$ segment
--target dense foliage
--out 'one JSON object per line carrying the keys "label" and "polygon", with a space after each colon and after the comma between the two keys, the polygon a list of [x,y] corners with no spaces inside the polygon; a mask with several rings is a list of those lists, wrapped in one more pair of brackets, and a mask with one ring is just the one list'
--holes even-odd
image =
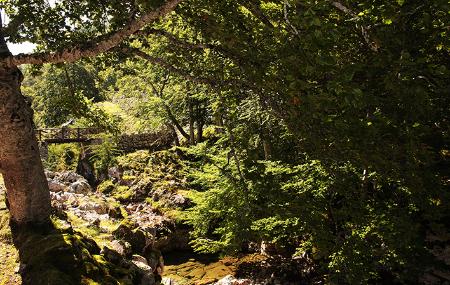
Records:
{"label": "dense foliage", "polygon": [[445,27],[450,5],[443,0],[425,4],[409,1],[383,3],[361,2],[355,3],[296,1],[268,2],[210,1],[206,10],[202,1],[192,1],[158,29],[149,31],[148,42],[162,41],[161,45],[142,45],[141,50],[151,57],[136,52],[132,53],[188,79],[194,74],[196,82],[208,85],[214,95],[209,96],[212,113],[208,115],[221,130],[219,137],[193,153],[203,159],[199,172],[194,172],[194,183],[206,192],[190,218],[195,229],[193,246],[202,251],[239,250],[250,241],[269,241],[284,247],[296,248],[296,254],[308,254],[321,261],[331,281],[351,284],[391,278],[413,283],[431,264],[439,263],[428,254],[425,236],[445,229],[448,206],[448,167],[449,53],[448,32]]}
{"label": "dense foliage", "polygon": [[[196,191],[195,206],[186,217],[193,227],[192,244],[196,250],[206,252],[237,252],[249,249],[252,243],[273,245],[279,253],[315,260],[318,271],[332,284],[358,284],[392,282],[415,284],[426,271],[442,265],[430,252],[429,235],[446,235],[449,225],[449,169],[450,51],[449,34],[450,4],[446,1],[299,1],[190,0],[183,3],[170,17],[151,27],[143,30],[121,46],[113,56],[102,58],[93,64],[105,69],[93,80],[82,64],[69,66],[76,88],[69,88],[64,69],[48,67],[40,79],[32,85],[38,117],[47,125],[57,125],[67,120],[68,116],[89,116],[91,103],[101,97],[109,101],[110,117],[121,113],[121,131],[168,128],[178,133],[189,161],[189,183]],[[63,29],[77,29],[90,24],[90,31],[80,30],[73,42],[98,34],[101,29],[115,30],[125,21],[116,9],[139,14],[139,1],[108,1],[100,6],[91,6],[96,1],[84,1],[78,6],[71,1],[62,1],[48,11],[55,17],[62,17],[61,10],[69,9],[70,24]],[[44,47],[56,49],[73,40],[62,39],[47,26],[39,36],[29,26],[21,25],[21,31]],[[109,11],[103,22],[89,22],[82,11],[87,4],[94,14]],[[109,164],[113,156],[107,147],[98,151]]]}

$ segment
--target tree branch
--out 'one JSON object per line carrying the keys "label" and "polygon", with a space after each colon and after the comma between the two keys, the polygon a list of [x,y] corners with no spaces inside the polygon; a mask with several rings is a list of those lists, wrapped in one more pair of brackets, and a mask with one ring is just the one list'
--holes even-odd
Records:
{"label": "tree branch", "polygon": [[208,86],[214,87],[226,85],[232,85],[232,82],[226,81],[220,83],[213,79],[201,77],[194,76],[187,72],[176,67],[162,59],[150,55],[138,49],[134,48],[130,48],[121,48],[120,50],[125,53],[134,55],[146,60],[163,68],[172,73],[183,77],[188,80],[196,83],[210,85]]}
{"label": "tree branch", "polygon": [[172,112],[169,105],[164,101],[163,94],[166,85],[169,79],[170,75],[168,75],[164,80],[162,86],[159,91],[157,89],[155,85],[151,81],[147,81],[150,85],[155,96],[161,99],[161,102],[168,116],[168,117],[172,124],[172,127],[176,127],[182,136],[186,138],[188,140],[190,139],[189,135],[185,132],[183,128],[175,116]]}
{"label": "tree branch", "polygon": [[[362,25],[361,24],[360,29],[365,41],[369,47],[372,51],[376,52],[379,50],[380,46],[379,41],[372,36],[370,34],[370,27]],[[331,4],[333,6],[339,10],[351,16],[355,19],[360,19],[360,18],[357,13],[356,13],[352,10],[341,3],[341,2],[333,0],[328,0]]]}
{"label": "tree branch", "polygon": [[85,57],[92,57],[104,52],[107,52],[119,44],[125,39],[135,33],[146,25],[153,22],[163,16],[174,10],[179,3],[184,0],[168,0],[159,8],[145,14],[140,18],[132,21],[122,29],[109,35],[105,38],[101,40],[94,40],[86,45],[80,46],[80,45],[70,48],[64,49],[58,52],[52,53],[22,54],[6,58],[6,64],[9,66],[15,66],[23,64],[40,64],[49,63],[72,62]]}
{"label": "tree branch", "polygon": [[3,20],[0,12],[0,57],[2,57],[10,55],[9,48],[8,50],[7,44],[4,37],[3,30]]}
{"label": "tree branch", "polygon": [[274,29],[275,27],[273,25],[260,8],[259,5],[254,2],[254,0],[250,0],[252,1],[246,1],[244,5],[250,12],[264,24],[271,29]]}
{"label": "tree branch", "polygon": [[257,68],[254,61],[252,62],[249,58],[245,59],[238,54],[222,46],[209,43],[199,43],[197,44],[185,41],[168,32],[164,30],[160,29],[148,28],[150,29],[144,29],[136,32],[135,35],[145,37],[149,35],[159,35],[164,37],[172,44],[187,50],[202,50],[209,49],[213,51],[220,56],[225,57],[229,59],[234,62],[238,66],[242,66],[242,62],[248,61]]}
{"label": "tree branch", "polygon": [[295,35],[299,37],[300,35],[299,31],[298,30],[290,21],[288,15],[288,7],[290,7],[290,4],[285,0],[283,7],[284,16],[285,20],[288,25],[292,30]]}

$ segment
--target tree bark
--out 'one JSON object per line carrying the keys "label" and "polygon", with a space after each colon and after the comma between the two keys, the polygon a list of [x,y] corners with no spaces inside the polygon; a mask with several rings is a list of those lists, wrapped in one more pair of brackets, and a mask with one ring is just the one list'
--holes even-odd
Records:
{"label": "tree bark", "polygon": [[[32,111],[22,95],[20,89],[20,85],[23,77],[21,71],[15,66],[7,66],[4,61],[0,61],[0,172],[2,173],[7,191],[11,221],[14,225],[43,224],[48,222],[50,213],[50,194],[42,163],[40,159],[38,146],[34,131],[32,120]],[[0,60],[11,56],[3,36],[0,34]]]}
{"label": "tree bark", "polygon": [[198,120],[197,123],[197,143],[199,143],[203,142],[203,128],[204,124],[202,120]]}
{"label": "tree bark", "polygon": [[263,145],[265,160],[271,160],[272,158],[272,147],[270,141],[266,138],[264,138],[263,141]]}
{"label": "tree bark", "polygon": [[197,138],[197,143],[199,143],[203,142],[203,129],[205,122],[205,110],[202,105],[202,103],[198,103],[197,108],[196,116]]}
{"label": "tree bark", "polygon": [[190,136],[188,135],[171,111],[170,107],[168,105],[164,104],[164,107],[169,118],[169,119],[176,128],[179,131],[182,136],[189,140],[190,140]]}
{"label": "tree bark", "polygon": [[188,101],[189,115],[189,137],[190,137],[189,141],[190,145],[195,145],[195,139],[194,122],[195,124],[194,116],[193,111],[194,113],[192,101],[190,98],[188,98],[189,102]]}

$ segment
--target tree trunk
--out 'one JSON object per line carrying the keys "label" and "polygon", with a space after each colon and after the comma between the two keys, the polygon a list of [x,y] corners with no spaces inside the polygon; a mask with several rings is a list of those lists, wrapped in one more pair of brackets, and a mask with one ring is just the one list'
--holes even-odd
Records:
{"label": "tree trunk", "polygon": [[0,37],[0,158],[0,172],[2,173],[7,191],[7,196],[12,224],[21,225],[47,223],[50,213],[50,194],[42,163],[40,159],[38,146],[32,123],[32,111],[22,95],[20,89],[20,85],[23,77],[21,72],[16,66],[8,67],[3,59],[11,55],[1,34]]}
{"label": "tree trunk", "polygon": [[203,142],[203,125],[204,127],[203,119],[202,121],[201,119],[197,121],[197,143],[199,143]]}
{"label": "tree trunk", "polygon": [[272,156],[272,147],[270,141],[266,138],[264,138],[263,141],[263,145],[265,160],[271,160]]}
{"label": "tree trunk", "polygon": [[169,126],[172,131],[174,135],[175,143],[176,146],[180,146],[180,142],[178,136],[178,135],[175,128],[172,124],[169,124]]}
{"label": "tree trunk", "polygon": [[189,100],[188,104],[189,110],[189,129],[190,141],[190,145],[195,145],[195,138],[194,125],[195,121],[194,118],[194,114],[193,105],[190,99]]}
{"label": "tree trunk", "polygon": [[180,134],[188,140],[190,140],[190,136],[186,133],[181,125],[171,111],[170,107],[164,103],[164,107],[168,116],[170,121],[172,122],[172,126],[175,126],[176,128],[180,133]]}

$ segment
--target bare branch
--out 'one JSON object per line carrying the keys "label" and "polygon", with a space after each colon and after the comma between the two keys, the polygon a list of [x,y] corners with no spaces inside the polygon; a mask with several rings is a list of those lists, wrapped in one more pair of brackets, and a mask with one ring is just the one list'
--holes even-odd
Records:
{"label": "bare branch", "polygon": [[[370,34],[370,27],[368,26],[360,25],[360,26],[357,24],[361,30],[362,35],[365,41],[369,47],[372,51],[376,52],[380,49],[379,41]],[[344,5],[340,2],[333,0],[328,0],[331,4],[332,5],[339,10],[351,16],[355,19],[359,20],[360,18],[357,13],[352,10]]]}
{"label": "bare branch", "polygon": [[86,45],[64,49],[58,52],[52,53],[22,54],[10,57],[6,59],[6,64],[9,66],[15,66],[23,64],[38,64],[49,63],[72,62],[85,57],[92,57],[104,52],[107,52],[119,44],[125,39],[135,33],[146,25],[153,22],[163,16],[174,10],[179,3],[184,0],[168,0],[159,8],[145,14],[140,18],[132,21],[122,29],[112,34],[101,40],[97,39]]}
{"label": "bare branch", "polygon": [[300,34],[298,30],[290,21],[288,15],[288,7],[290,7],[290,4],[285,0],[283,9],[284,11],[284,17],[286,22],[293,31],[296,36],[300,36]]}

